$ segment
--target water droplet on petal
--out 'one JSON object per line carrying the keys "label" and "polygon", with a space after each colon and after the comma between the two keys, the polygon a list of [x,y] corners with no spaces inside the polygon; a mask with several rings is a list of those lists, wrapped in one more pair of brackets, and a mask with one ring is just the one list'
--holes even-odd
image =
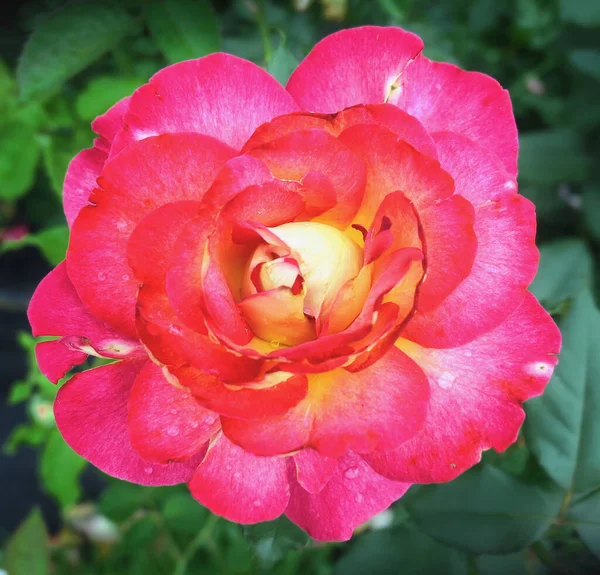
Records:
{"label": "water droplet on petal", "polygon": [[170,410],[170,412],[172,415],[176,415],[178,412],[176,411],[178,410],[174,408]]}
{"label": "water droplet on petal", "polygon": [[105,281],[106,279],[106,274],[103,272],[99,272],[97,275],[97,279],[101,282]]}
{"label": "water droplet on petal", "polygon": [[442,373],[442,374],[438,380],[438,385],[443,389],[450,389],[452,386],[456,378],[456,376],[451,373],[446,371]]}
{"label": "water droplet on petal", "polygon": [[472,357],[472,352],[467,350],[467,351],[464,352],[465,357]]}
{"label": "water droplet on petal", "polygon": [[198,428],[199,424],[197,421],[193,421],[191,424],[191,427],[195,429]]}
{"label": "water droplet on petal", "polygon": [[344,476],[348,479],[352,479],[356,478],[359,474],[359,469],[356,467],[350,467],[345,471]]}
{"label": "water droplet on petal", "polygon": [[179,433],[179,431],[177,427],[171,427],[167,430],[167,434],[172,437],[174,437],[178,435]]}
{"label": "water droplet on petal", "polygon": [[127,274],[124,274],[121,276],[123,281],[128,281],[130,278],[131,277]]}
{"label": "water droplet on petal", "polygon": [[234,478],[239,479],[241,477],[241,473],[238,471],[237,470],[234,474]]}
{"label": "water droplet on petal", "polygon": [[205,423],[208,425],[212,425],[216,420],[216,417],[214,416],[207,416],[205,419]]}
{"label": "water droplet on petal", "polygon": [[253,501],[253,505],[256,507],[261,507],[262,504],[260,500],[257,499]]}
{"label": "water droplet on petal", "polygon": [[357,493],[355,497],[356,502],[358,503],[362,503],[364,499],[364,497],[361,493]]}
{"label": "water droplet on petal", "polygon": [[177,326],[174,325],[170,325],[168,329],[169,332],[175,335],[182,335],[183,332],[182,329]]}
{"label": "water droplet on petal", "polygon": [[153,473],[153,468],[149,466],[144,468],[144,472],[149,475]]}

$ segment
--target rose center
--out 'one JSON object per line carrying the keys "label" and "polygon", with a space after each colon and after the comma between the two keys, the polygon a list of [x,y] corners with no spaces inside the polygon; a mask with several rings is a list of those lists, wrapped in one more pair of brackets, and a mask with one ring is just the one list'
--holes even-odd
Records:
{"label": "rose center", "polygon": [[[249,261],[244,280],[242,311],[257,336],[267,340],[294,346],[317,337],[330,315],[335,314],[335,325],[331,324],[329,331],[339,331],[346,328],[360,313],[370,286],[371,275],[369,270],[363,270],[363,250],[348,236],[336,228],[316,222],[293,222],[270,228],[273,238],[257,247]],[[259,304],[262,308],[263,313],[256,313]]]}

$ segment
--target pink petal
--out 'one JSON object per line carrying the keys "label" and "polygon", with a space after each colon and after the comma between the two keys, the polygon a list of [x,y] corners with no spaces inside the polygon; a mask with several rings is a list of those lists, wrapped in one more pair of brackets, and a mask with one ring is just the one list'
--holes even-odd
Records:
{"label": "pink petal", "polygon": [[146,356],[136,339],[132,340],[113,330],[97,319],[85,308],[67,275],[65,262],[62,262],[41,281],[31,299],[27,313],[34,336],[64,336],[62,340],[40,343],[36,352],[41,370],[54,384],[73,366],[84,362],[89,352],[109,357]]}
{"label": "pink petal", "polygon": [[366,26],[341,31],[328,36],[319,42],[291,75],[286,88],[302,108],[309,111],[325,113],[335,113],[345,108],[359,104],[380,104],[388,100],[392,87],[407,66],[423,50],[423,44],[420,38],[399,28]]}
{"label": "pink petal", "polygon": [[91,126],[93,131],[100,136],[100,142],[95,144],[96,147],[101,147],[108,153],[116,135],[124,126],[124,116],[127,111],[131,97],[125,97],[112,106],[106,113],[94,119]]}
{"label": "pink petal", "polygon": [[502,451],[516,440],[524,415],[521,405],[523,401],[542,393],[553,372],[560,346],[560,334],[554,322],[529,292],[520,307],[500,326],[464,346],[445,350],[426,349],[401,338],[397,344],[419,364],[428,377],[431,388],[431,400],[425,425],[419,434],[395,450],[390,451],[378,450],[364,457],[377,472],[396,480],[424,483],[449,481],[480,460],[482,450],[491,448]]}
{"label": "pink petal", "polygon": [[319,493],[327,484],[338,468],[338,460],[334,458],[324,456],[320,454],[315,450],[310,448],[305,448],[294,455],[293,458],[296,468],[296,476],[297,481],[303,489],[310,493],[315,494]]}
{"label": "pink petal", "polygon": [[482,73],[465,71],[451,64],[433,62],[421,55],[406,68],[399,80],[399,88],[392,94],[390,101],[417,118],[430,133],[441,131],[455,132],[471,139],[479,144],[489,152],[495,154],[500,158],[511,177],[516,177],[518,146],[517,130],[509,94],[496,80]]}
{"label": "pink petal", "polygon": [[111,150],[111,157],[133,141],[164,133],[193,132],[211,136],[239,150],[257,127],[277,116],[298,110],[298,106],[277,81],[256,65],[228,54],[219,53],[169,66],[153,76],[148,84],[138,89],[132,96],[125,119],[126,126],[118,135]]}
{"label": "pink petal", "polygon": [[285,515],[315,539],[325,541],[345,541],[352,537],[354,529],[385,509],[405,493],[410,485],[389,480],[374,472],[360,456],[349,453],[339,460],[339,465],[335,474],[318,494],[311,494],[298,483],[292,480],[290,501]]}
{"label": "pink petal", "polygon": [[221,436],[210,448],[206,456],[189,483],[189,488],[193,496],[203,505],[207,507],[214,513],[237,523],[250,524],[275,519],[283,513],[289,501],[290,493],[288,474],[289,461],[285,458],[273,457],[257,457],[232,444],[225,436]]}
{"label": "pink petal", "polygon": [[306,398],[284,415],[254,420],[245,420],[222,417],[223,432],[233,441],[247,450],[260,455],[272,455],[288,453],[306,446],[312,446],[323,455],[338,458],[349,450],[367,453],[378,447],[382,449],[391,449],[412,437],[421,427],[426,417],[429,399],[429,386],[420,368],[406,355],[393,347],[389,352],[371,366],[356,373],[350,373],[341,368],[321,374],[310,374],[309,379],[309,390]]}
{"label": "pink petal", "polygon": [[81,351],[71,349],[65,345],[61,340],[54,340],[38,343],[35,348],[36,359],[40,370],[52,383],[57,383],[68,372],[75,366],[82,364],[88,358],[88,354]]}
{"label": "pink petal", "polygon": [[117,478],[144,485],[171,485],[188,481],[201,460],[201,455],[191,459],[184,463],[159,464],[146,461],[139,456],[132,446],[129,437],[127,419],[127,406],[131,388],[137,375],[146,362],[140,360],[114,363],[77,374],[59,389],[54,406],[54,411],[57,425],[65,440],[76,452],[106,473]]}
{"label": "pink petal", "polygon": [[163,204],[183,200],[200,200],[221,168],[234,152],[228,147],[214,139],[196,134],[167,134],[133,144],[106,164],[99,182],[101,188],[95,192],[92,198],[96,205],[84,208],[73,225],[67,258],[69,275],[84,304],[97,316],[125,334],[135,337],[135,302],[138,283],[127,262],[126,249],[128,239],[136,225],[149,213]]}
{"label": "pink petal", "polygon": [[520,305],[526,293],[526,289],[533,279],[537,269],[539,253],[535,244],[535,206],[524,197],[514,194],[506,194],[498,199],[489,201],[476,208],[474,229],[477,239],[477,252],[469,275],[438,307],[415,314],[407,326],[403,336],[426,347],[441,348],[454,347],[468,342],[498,326]]}
{"label": "pink petal", "polygon": [[106,152],[94,147],[82,151],[73,158],[68,167],[64,182],[63,193],[63,204],[68,226],[71,227],[78,214],[84,206],[90,205],[89,198],[94,189],[97,187],[96,181],[99,176],[108,156]]}
{"label": "pink petal", "polygon": [[188,390],[176,387],[166,380],[160,367],[151,362],[147,362],[138,374],[132,387],[128,405],[128,425],[131,443],[136,451],[146,460],[162,463],[174,460],[185,460],[201,451],[203,446],[220,430],[220,423],[217,414],[202,407]]}
{"label": "pink petal", "polygon": [[514,178],[510,177],[501,161],[495,154],[488,151],[480,145],[464,136],[451,132],[436,132],[434,137],[438,152],[440,162],[443,168],[453,176],[455,184],[455,192],[465,197],[476,207],[489,200],[496,200],[507,195],[515,194],[517,190],[517,184]]}

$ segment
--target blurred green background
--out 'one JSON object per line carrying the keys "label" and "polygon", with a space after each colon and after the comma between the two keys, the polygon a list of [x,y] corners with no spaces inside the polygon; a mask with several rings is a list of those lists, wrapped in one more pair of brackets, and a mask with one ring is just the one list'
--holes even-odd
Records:
{"label": "blurred green background", "polygon": [[[202,0],[64,2],[59,0],[35,0],[4,7],[0,25],[0,419],[3,449],[0,461],[0,566],[11,575],[234,574],[401,575],[405,574],[500,575],[600,573],[600,313],[597,308],[600,235],[600,0]],[[245,528],[214,517],[191,499],[185,487],[145,488],[107,478],[68,449],[54,425],[51,406],[56,390],[37,370],[24,313],[35,284],[64,257],[68,235],[61,207],[61,187],[69,159],[92,142],[91,120],[167,64],[221,50],[247,58],[268,69],[281,83],[320,38],[338,29],[365,24],[398,25],[421,35],[427,56],[493,75],[510,91],[520,131],[519,190],[537,204],[541,268],[532,290],[560,323],[564,338],[560,365],[544,396],[527,403],[528,418],[520,440],[503,454],[485,452],[482,464],[447,485],[413,487],[400,502],[362,527],[348,544],[316,544],[285,519]]]}

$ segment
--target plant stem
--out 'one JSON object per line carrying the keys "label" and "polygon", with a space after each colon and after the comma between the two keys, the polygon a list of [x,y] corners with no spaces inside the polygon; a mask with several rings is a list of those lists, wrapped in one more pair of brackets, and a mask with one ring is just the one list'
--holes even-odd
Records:
{"label": "plant stem", "polygon": [[185,573],[189,563],[197,551],[209,538],[219,518],[215,515],[211,514],[205,523],[203,527],[198,533],[196,537],[191,541],[177,562],[173,575],[185,575]]}

